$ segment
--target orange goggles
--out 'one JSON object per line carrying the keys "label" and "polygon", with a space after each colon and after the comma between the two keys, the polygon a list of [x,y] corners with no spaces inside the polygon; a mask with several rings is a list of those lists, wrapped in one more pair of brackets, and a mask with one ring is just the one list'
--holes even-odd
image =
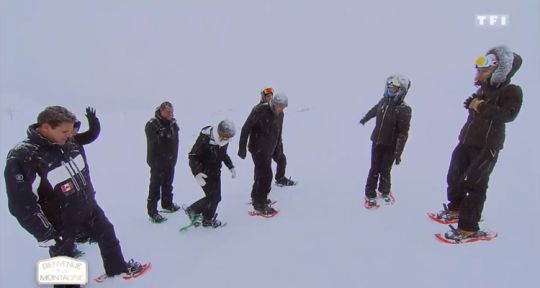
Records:
{"label": "orange goggles", "polygon": [[274,92],[273,88],[268,87],[270,88],[265,88],[262,90],[262,94],[264,95],[273,94]]}

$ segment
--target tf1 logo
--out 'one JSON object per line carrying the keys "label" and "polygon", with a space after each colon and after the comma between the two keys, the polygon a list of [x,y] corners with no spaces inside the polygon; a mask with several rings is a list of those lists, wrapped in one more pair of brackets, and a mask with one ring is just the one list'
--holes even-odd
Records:
{"label": "tf1 logo", "polygon": [[509,25],[509,15],[505,15],[499,14],[500,15],[490,14],[477,14],[479,15],[475,15],[475,23],[477,26],[486,27],[505,27]]}

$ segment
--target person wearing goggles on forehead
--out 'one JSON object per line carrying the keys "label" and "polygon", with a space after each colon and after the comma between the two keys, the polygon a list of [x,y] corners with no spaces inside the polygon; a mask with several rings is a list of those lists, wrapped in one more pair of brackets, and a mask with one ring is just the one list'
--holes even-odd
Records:
{"label": "person wearing goggles on forehead", "polygon": [[366,208],[370,209],[378,207],[377,200],[377,184],[385,204],[390,204],[394,201],[391,192],[391,170],[393,162],[398,166],[401,161],[401,156],[408,138],[408,134],[412,112],[412,108],[403,101],[406,96],[411,84],[410,80],[401,75],[394,75],[387,78],[385,90],[384,94],[381,100],[367,112],[367,114],[358,122],[363,125],[372,118],[376,117],[376,123],[370,138],[372,142],[371,161],[371,167],[368,174],[365,189],[365,204]]}
{"label": "person wearing goggles on forehead", "polygon": [[262,88],[260,95],[261,93],[261,98],[259,104],[269,103],[272,98],[274,94],[274,89],[270,87],[268,87],[263,89]]}
{"label": "person wearing goggles on forehead", "polygon": [[[278,147],[275,150],[272,158],[276,164],[276,168],[275,181],[276,185],[281,187],[286,186],[293,186],[297,184],[297,181],[293,181],[290,177],[285,177],[287,161],[286,155],[284,153],[283,145],[282,141],[278,143]],[[253,110],[260,105],[267,105],[273,97],[274,91],[272,87],[268,87],[261,90],[261,99],[259,103],[251,110]]]}
{"label": "person wearing goggles on forehead", "polygon": [[233,179],[237,176],[233,164],[227,153],[228,144],[236,132],[234,123],[229,120],[223,120],[215,127],[207,126],[202,129],[188,156],[190,168],[197,182],[203,189],[205,196],[188,207],[185,210],[191,221],[195,221],[197,216],[202,214],[202,226],[216,228],[222,225],[221,221],[217,220],[217,215],[216,211],[221,198],[221,173],[222,161],[230,171]]}
{"label": "person wearing goggles on forehead", "polygon": [[475,85],[479,87],[477,91],[464,101],[464,106],[468,111],[468,118],[461,130],[458,138],[459,142],[453,151],[447,177],[447,195],[448,205],[445,205],[445,209],[437,213],[436,217],[444,222],[453,223],[458,220],[458,228],[445,233],[444,237],[458,242],[470,238],[486,236],[486,232],[480,230],[479,223],[486,198],[489,179],[504,143],[506,124],[515,120],[520,110],[522,102],[522,91],[520,87],[510,83],[512,77],[520,67],[522,62],[521,57],[504,46],[491,48],[486,54],[479,57],[476,62],[476,68]]}
{"label": "person wearing goggles on forehead", "polygon": [[256,212],[266,216],[276,215],[277,211],[271,206],[271,201],[267,198],[271,188],[273,174],[271,165],[272,157],[282,142],[282,130],[284,115],[283,111],[288,105],[288,99],[286,95],[282,93],[276,93],[272,98],[268,104],[262,104],[257,106],[253,109],[243,125],[240,136],[238,155],[241,159],[245,159],[247,153],[246,146],[251,153],[254,163],[254,183],[252,189],[251,195],[253,207]]}

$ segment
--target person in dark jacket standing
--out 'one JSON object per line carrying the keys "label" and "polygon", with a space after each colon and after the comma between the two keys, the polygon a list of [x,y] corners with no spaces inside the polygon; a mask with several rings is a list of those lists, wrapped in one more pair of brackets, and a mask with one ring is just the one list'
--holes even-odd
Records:
{"label": "person in dark jacket standing", "polygon": [[147,212],[153,222],[160,223],[167,219],[159,214],[157,208],[157,202],[161,199],[161,207],[170,212],[175,212],[181,208],[173,202],[173,185],[175,167],[177,160],[179,138],[178,138],[179,128],[174,117],[174,112],[172,104],[166,100],[156,108],[155,116],[146,123],[145,130],[147,141],[147,163],[150,167],[151,174],[149,188],[149,193],[147,201]]}
{"label": "person in dark jacket standing", "polygon": [[218,204],[221,200],[221,169],[223,161],[231,173],[233,179],[237,176],[233,164],[227,153],[228,143],[235,134],[235,128],[234,123],[229,120],[224,120],[219,123],[217,127],[208,126],[203,128],[189,154],[189,165],[194,176],[197,182],[203,189],[205,196],[184,210],[192,221],[201,213],[203,217],[202,225],[205,227],[211,227],[216,228],[222,225],[221,221],[217,220],[217,214],[216,212]]}
{"label": "person in dark jacket standing", "polygon": [[[276,164],[276,168],[275,181],[276,185],[281,186],[279,187],[286,186],[292,186],[297,184],[297,182],[292,180],[290,177],[286,177],[285,174],[286,169],[287,161],[286,155],[284,154],[283,143],[281,140],[273,153],[272,158]],[[260,102],[252,109],[254,109],[258,106],[269,103],[273,97],[274,89],[270,87],[268,87],[261,90],[261,97]]]}
{"label": "person in dark jacket standing", "polygon": [[504,143],[506,124],[515,120],[520,110],[522,103],[522,91],[519,85],[510,84],[511,78],[521,66],[522,60],[520,56],[502,45],[491,49],[484,55],[478,58],[476,62],[477,73],[475,79],[475,85],[479,86],[478,90],[463,103],[468,112],[468,118],[458,137],[459,142],[453,152],[447,176],[447,198],[449,202],[445,209],[437,213],[437,218],[446,221],[458,219],[458,229],[454,229],[444,234],[447,239],[460,241],[466,238],[484,236],[485,232],[479,229],[479,223],[486,198],[487,189],[490,175],[494,168]]}
{"label": "person in dark jacket standing", "polygon": [[372,146],[371,159],[371,167],[369,171],[365,187],[366,207],[371,208],[377,206],[377,185],[384,201],[388,204],[392,202],[391,189],[391,169],[393,164],[399,165],[401,161],[401,157],[407,140],[412,112],[412,108],[403,101],[410,87],[411,82],[402,75],[394,75],[387,78],[385,91],[382,99],[360,120],[360,124],[364,125],[369,120],[376,117],[376,122],[375,127],[371,135]]}
{"label": "person in dark jacket standing", "polygon": [[263,104],[258,106],[253,109],[242,127],[239,143],[239,148],[238,155],[241,159],[245,159],[247,153],[246,146],[247,146],[252,156],[254,164],[254,182],[251,194],[252,202],[254,209],[258,212],[264,215],[272,215],[278,212],[272,206],[268,198],[271,187],[273,173],[271,167],[272,156],[282,140],[282,128],[284,115],[283,111],[288,105],[288,99],[286,95],[282,93],[276,93],[268,104]]}
{"label": "person in dark jacket standing", "polygon": [[[79,144],[71,139],[75,117],[69,110],[60,106],[52,106],[47,108],[38,115],[36,124],[29,126],[26,139],[9,151],[4,173],[9,211],[18,221],[22,227],[35,237],[41,247],[51,247],[51,254],[69,256],[73,249],[63,247],[73,247],[76,234],[83,226],[98,243],[107,277],[124,273],[133,274],[141,271],[142,265],[132,260],[126,263],[113,227],[95,200],[95,194],[85,153]],[[43,201],[49,202],[52,207],[60,207],[59,212],[62,223],[60,230],[56,230],[45,215],[39,204]],[[34,191],[33,185],[37,180],[41,189]]]}

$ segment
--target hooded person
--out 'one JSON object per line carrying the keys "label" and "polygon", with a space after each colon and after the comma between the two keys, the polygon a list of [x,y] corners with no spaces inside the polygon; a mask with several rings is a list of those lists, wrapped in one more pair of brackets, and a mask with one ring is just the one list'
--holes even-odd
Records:
{"label": "hooded person", "polygon": [[370,138],[372,142],[371,157],[371,167],[368,173],[365,189],[366,205],[367,208],[372,208],[377,206],[377,184],[379,193],[380,192],[385,203],[390,204],[394,200],[391,194],[391,170],[393,162],[398,166],[401,162],[401,158],[408,136],[412,111],[411,107],[403,101],[410,88],[412,82],[403,75],[396,74],[388,77],[385,83],[385,89],[382,99],[366,113],[366,115],[358,122],[363,125],[371,119],[376,117],[376,123]]}
{"label": "hooded person", "polygon": [[178,139],[179,128],[175,118],[172,104],[166,100],[156,108],[154,117],[147,122],[145,128],[145,132],[147,140],[147,163],[150,168],[150,176],[149,192],[147,202],[147,212],[152,222],[159,223],[167,219],[158,213],[157,207],[157,203],[161,198],[161,207],[167,212],[175,212],[181,208],[173,202],[173,184],[175,167],[177,160],[179,137]]}
{"label": "hooded person", "polygon": [[194,176],[196,181],[202,188],[205,196],[189,206],[185,210],[191,221],[196,221],[198,216],[202,215],[202,226],[216,228],[222,225],[221,221],[217,219],[217,215],[216,211],[221,198],[221,171],[222,163],[224,163],[230,171],[232,178],[236,178],[236,172],[233,164],[227,153],[228,144],[236,132],[235,126],[233,122],[229,120],[223,120],[216,126],[207,126],[202,129],[196,141],[188,155],[190,169]]}
{"label": "hooded person", "polygon": [[500,152],[504,147],[506,124],[515,120],[519,113],[522,103],[522,91],[519,85],[511,84],[511,78],[518,70],[522,63],[521,57],[503,45],[491,49],[484,55],[477,58],[476,65],[477,73],[475,79],[475,84],[479,88],[474,94],[465,100],[464,105],[468,112],[468,118],[461,130],[458,138],[459,142],[453,151],[447,177],[447,193],[448,205],[435,216],[444,222],[458,221],[458,228],[446,233],[445,237],[451,240],[460,241],[467,238],[485,236],[485,232],[480,230],[479,223],[486,198],[489,179],[490,175],[494,168]]}

